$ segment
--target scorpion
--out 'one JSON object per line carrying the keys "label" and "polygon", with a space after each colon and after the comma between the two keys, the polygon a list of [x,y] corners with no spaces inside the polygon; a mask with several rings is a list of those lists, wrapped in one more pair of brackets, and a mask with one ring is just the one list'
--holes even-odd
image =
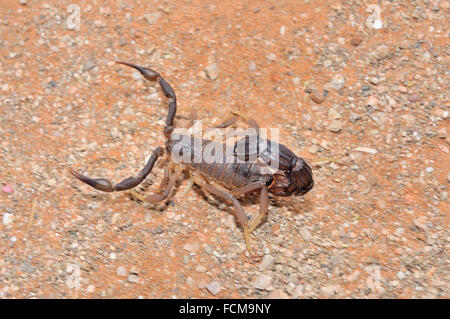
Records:
{"label": "scorpion", "polygon": [[[128,190],[138,186],[149,175],[158,159],[163,156],[165,150],[169,159],[169,164],[164,173],[164,177],[157,191],[145,197],[132,190],[133,194],[140,200],[154,203],[166,200],[174,187],[178,178],[186,171],[190,177],[187,191],[195,184],[202,189],[227,202],[232,203],[236,218],[243,230],[246,247],[250,256],[254,257],[250,244],[250,235],[260,224],[268,212],[269,200],[269,193],[279,197],[300,196],[311,190],[314,184],[311,167],[302,158],[297,156],[285,146],[269,140],[264,140],[257,134],[256,143],[248,136],[236,142],[232,155],[243,160],[228,163],[223,156],[215,156],[211,162],[203,159],[194,162],[195,155],[209,147],[224,147],[224,143],[199,138],[187,133],[175,134],[175,128],[174,121],[177,109],[177,99],[174,91],[170,84],[157,72],[149,68],[138,66],[131,63],[115,61],[118,63],[135,69],[147,80],[157,82],[168,101],[168,111],[163,132],[166,139],[165,148],[157,147],[152,153],[145,166],[135,177],[131,176],[118,183],[113,183],[106,179],[100,178],[90,178],[70,168],[70,173],[82,182],[98,190],[105,192],[112,192]],[[240,202],[237,197],[259,191],[260,213],[250,224],[246,214]],[[256,121],[238,113],[232,113],[232,117],[220,124],[213,127],[220,129],[226,128],[241,120],[259,133],[259,127]],[[252,154],[257,156],[256,162],[248,160]],[[277,146],[278,152],[272,152],[272,146]],[[179,153],[173,152],[177,148]],[[191,121],[188,127],[193,126]]]}

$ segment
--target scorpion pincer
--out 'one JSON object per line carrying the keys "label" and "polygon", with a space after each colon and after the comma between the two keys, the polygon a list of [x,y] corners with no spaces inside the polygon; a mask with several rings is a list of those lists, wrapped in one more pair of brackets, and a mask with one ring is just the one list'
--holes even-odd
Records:
{"label": "scorpion pincer", "polygon": [[[160,202],[168,198],[178,178],[185,171],[190,177],[190,185],[187,190],[195,183],[208,192],[225,201],[232,203],[237,219],[243,230],[246,246],[251,257],[250,235],[261,222],[267,213],[269,204],[269,193],[283,197],[303,195],[313,188],[314,184],[311,167],[301,158],[297,156],[285,146],[270,140],[265,140],[258,135],[252,140],[249,135],[237,141],[233,149],[233,155],[241,161],[227,161],[227,152],[216,152],[221,156],[214,156],[214,161],[194,160],[197,154],[202,153],[207,149],[225,149],[225,144],[174,131],[174,120],[177,108],[177,99],[174,91],[167,81],[157,72],[151,69],[124,62],[116,62],[135,69],[141,73],[146,80],[158,82],[163,93],[168,99],[169,108],[165,123],[164,132],[166,139],[165,148],[159,147],[154,150],[143,169],[134,177],[129,177],[118,183],[112,183],[108,180],[100,178],[90,178],[70,168],[70,173],[83,182],[98,190],[105,192],[123,191],[134,188],[142,182],[152,170],[159,157],[163,156],[165,151],[170,162],[166,170],[158,191],[145,197],[135,192],[137,198],[150,202]],[[259,190],[260,196],[260,214],[249,224],[247,216],[237,197]],[[241,119],[258,133],[260,128],[254,120],[235,113],[231,118],[214,128],[227,128]],[[252,155],[256,156],[257,160],[249,160]]]}

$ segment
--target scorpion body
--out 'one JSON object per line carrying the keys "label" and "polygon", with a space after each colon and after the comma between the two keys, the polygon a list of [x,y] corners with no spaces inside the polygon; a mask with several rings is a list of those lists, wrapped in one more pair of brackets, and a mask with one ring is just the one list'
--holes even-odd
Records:
{"label": "scorpion body", "polygon": [[[170,160],[158,192],[145,197],[134,192],[135,196],[142,200],[150,202],[159,202],[164,200],[168,197],[178,178],[184,170],[190,175],[190,181],[187,191],[194,183],[205,190],[220,198],[233,204],[237,220],[243,229],[246,246],[252,256],[249,237],[252,232],[260,223],[268,211],[269,193],[278,196],[298,196],[307,193],[314,185],[311,168],[302,158],[298,157],[284,145],[268,140],[262,139],[259,135],[259,127],[256,121],[234,113],[232,117],[214,128],[227,128],[241,119],[257,132],[256,143],[247,136],[236,143],[233,149],[232,156],[239,157],[241,161],[227,161],[227,149],[225,144],[183,133],[178,135],[175,130],[174,123],[177,107],[175,92],[166,80],[157,72],[151,69],[124,62],[116,62],[137,69],[147,80],[158,82],[164,95],[168,98],[169,111],[165,121],[164,134],[167,140],[165,150]],[[83,182],[98,190],[106,192],[122,191],[136,187],[148,176],[157,160],[164,154],[164,148],[158,147],[153,152],[144,168],[140,171],[136,177],[129,177],[116,184],[101,178],[94,179],[81,174],[70,168],[70,173]],[[260,214],[249,226],[247,217],[237,197],[258,190],[260,194]],[[212,149],[213,161],[207,161],[202,157],[196,161],[196,156]],[[256,155],[257,161],[248,161],[251,154]],[[277,146],[278,152],[274,153],[272,146]]]}
{"label": "scorpion body", "polygon": [[[171,138],[167,144],[167,151],[172,154],[172,159],[182,163],[192,171],[200,173],[203,177],[212,179],[227,188],[239,188],[257,181],[261,181],[268,185],[273,180],[273,176],[260,174],[265,165],[259,162],[227,162],[226,155],[225,145],[211,140],[201,139],[184,135],[182,135],[181,139],[173,140]],[[221,149],[220,158],[214,158],[214,161],[208,163],[203,159],[200,161],[195,161],[195,154],[205,154],[209,148],[215,150]],[[185,158],[177,156],[176,152],[173,152],[173,145],[181,146],[181,155],[189,154]],[[187,162],[182,160],[188,158]],[[199,148],[194,146],[199,144]],[[182,141],[188,141],[187,143]]]}

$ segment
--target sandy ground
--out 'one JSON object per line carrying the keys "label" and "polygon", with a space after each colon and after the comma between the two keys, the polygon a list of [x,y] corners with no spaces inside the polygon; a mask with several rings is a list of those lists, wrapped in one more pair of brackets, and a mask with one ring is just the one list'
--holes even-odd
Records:
{"label": "sandy ground", "polygon": [[[78,28],[76,7],[70,6],[75,1],[3,0],[0,7],[0,298],[223,298],[449,298],[449,185],[450,179],[449,142],[449,1],[381,1],[379,8],[374,1],[199,1],[82,1]],[[209,124],[219,123],[232,111],[242,112],[257,120],[261,127],[279,128],[281,141],[314,166],[315,188],[303,197],[286,200],[272,199],[268,218],[252,235],[252,247],[265,258],[256,264],[247,257],[242,231],[234,219],[232,207],[196,188],[183,197],[187,180],[181,178],[169,202],[157,205],[138,201],[128,193],[101,193],[77,181],[68,171],[69,166],[91,176],[108,178],[116,182],[139,171],[154,148],[164,145],[163,126],[168,106],[157,85],[145,81],[135,71],[113,63],[117,59],[151,67],[161,72],[174,88],[178,98],[178,115],[189,115],[193,108]],[[161,159],[145,182],[136,189],[143,194],[151,192],[162,178],[165,161]],[[249,216],[258,214],[258,200],[241,199]]]}

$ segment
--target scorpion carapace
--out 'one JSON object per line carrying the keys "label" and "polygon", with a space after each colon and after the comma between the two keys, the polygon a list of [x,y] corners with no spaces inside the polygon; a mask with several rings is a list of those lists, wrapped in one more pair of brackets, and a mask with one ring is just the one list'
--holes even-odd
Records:
{"label": "scorpion carapace", "polygon": [[[116,62],[137,69],[148,81],[156,81],[160,86],[163,93],[168,99],[169,109],[164,128],[164,134],[167,139],[165,149],[167,156],[170,161],[158,191],[145,197],[136,192],[132,192],[139,200],[151,202],[159,202],[168,198],[179,176],[185,171],[190,177],[186,193],[194,183],[210,193],[233,204],[237,220],[243,229],[246,246],[250,256],[253,256],[250,244],[250,235],[261,222],[267,213],[269,204],[269,192],[279,197],[305,195],[314,185],[311,168],[302,158],[298,157],[284,145],[262,138],[259,134],[259,127],[256,121],[240,114],[234,113],[232,117],[223,123],[213,128],[227,128],[241,119],[257,132],[256,139],[252,139],[248,136],[237,141],[232,149],[231,161],[224,143],[204,139],[185,133],[174,131],[174,120],[177,108],[176,96],[174,91],[167,81],[157,72],[151,69],[124,62]],[[136,177],[129,177],[116,184],[102,178],[94,179],[83,175],[70,168],[70,173],[83,182],[100,191],[109,192],[128,190],[137,186],[148,176],[158,159],[164,155],[164,148],[158,147],[153,152],[145,166]],[[260,194],[260,214],[249,225],[247,216],[237,197],[258,190]],[[210,149],[214,150],[212,160],[206,160],[203,156],[197,157],[198,154],[203,154]],[[250,160],[253,154],[256,160]],[[190,121],[188,128],[194,124]]]}

